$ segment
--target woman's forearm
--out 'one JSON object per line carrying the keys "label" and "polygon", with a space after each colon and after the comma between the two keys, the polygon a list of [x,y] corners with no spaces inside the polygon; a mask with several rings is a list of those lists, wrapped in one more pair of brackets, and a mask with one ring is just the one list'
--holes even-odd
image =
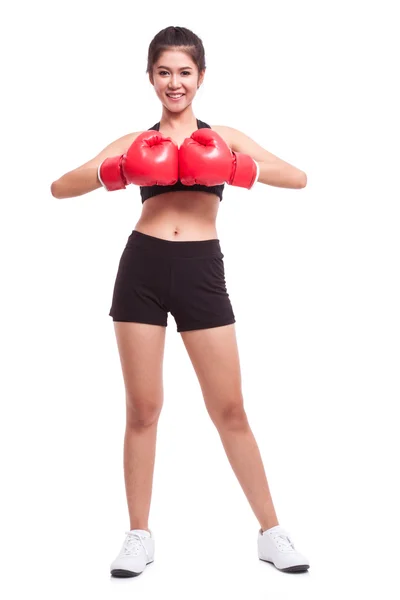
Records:
{"label": "woman's forearm", "polygon": [[258,182],[278,187],[287,188],[304,188],[307,184],[307,177],[306,173],[289,164],[290,163],[281,164],[285,161],[280,160],[279,163],[273,163],[257,161],[260,170],[259,173]]}
{"label": "woman's forearm", "polygon": [[52,195],[56,198],[61,199],[79,196],[90,192],[101,187],[97,174],[99,168],[95,167],[89,167],[87,168],[76,169],[67,173],[57,180],[52,183],[51,190]]}

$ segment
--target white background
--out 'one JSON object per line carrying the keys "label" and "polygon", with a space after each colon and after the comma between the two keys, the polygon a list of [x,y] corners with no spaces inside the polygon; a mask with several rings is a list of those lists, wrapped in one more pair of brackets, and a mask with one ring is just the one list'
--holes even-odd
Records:
{"label": "white background", "polygon": [[[399,161],[398,24],[394,18],[396,2],[317,1],[213,2],[70,2],[20,2],[2,9],[2,111],[1,273],[2,277],[1,473],[2,479],[0,537],[3,596],[9,599],[35,594],[43,598],[226,598],[349,598],[366,594],[396,597],[399,523],[398,465],[399,345]],[[284,574],[258,559],[256,543],[259,526],[227,460],[217,432],[207,414],[198,382],[173,319],[169,314],[164,368],[164,406],[159,425],[150,525],[156,538],[156,561],[139,577],[122,581],[110,577],[109,565],[119,551],[129,526],[124,484],[122,454],[125,421],[124,386],[109,308],[119,257],[142,209],[138,187],[110,194],[101,189],[84,196],[59,201],[50,194],[51,182],[94,156],[108,144],[126,133],[147,129],[161,118],[161,105],[145,73],[148,45],[157,32],[171,24],[191,28],[204,42],[208,72],[192,106],[197,118],[241,130],[271,152],[306,172],[309,185],[300,191],[259,184],[252,191],[226,186],[217,224],[225,265],[227,286],[235,313],[246,411],[261,452],[280,523],[291,533],[296,547],[310,558],[311,570],[303,575]]]}

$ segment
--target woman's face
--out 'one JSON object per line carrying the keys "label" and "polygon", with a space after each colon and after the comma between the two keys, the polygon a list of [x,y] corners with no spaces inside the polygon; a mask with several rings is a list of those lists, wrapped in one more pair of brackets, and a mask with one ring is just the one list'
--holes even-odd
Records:
{"label": "woman's face", "polygon": [[[176,50],[172,50],[162,53],[153,68],[153,75],[150,80],[154,87],[157,95],[160,100],[165,107],[172,112],[180,112],[190,104],[194,98],[198,88],[201,84],[204,77],[204,73],[200,79],[197,67],[188,54],[184,52]],[[181,95],[179,99],[175,100],[168,95],[170,94],[177,94]]]}

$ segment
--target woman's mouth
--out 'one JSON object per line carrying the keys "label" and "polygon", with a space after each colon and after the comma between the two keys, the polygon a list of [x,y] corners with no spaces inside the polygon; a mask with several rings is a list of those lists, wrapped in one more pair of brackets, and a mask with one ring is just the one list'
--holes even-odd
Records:
{"label": "woman's mouth", "polygon": [[169,93],[165,94],[173,101],[177,101],[181,99],[184,95],[185,94],[167,94]]}

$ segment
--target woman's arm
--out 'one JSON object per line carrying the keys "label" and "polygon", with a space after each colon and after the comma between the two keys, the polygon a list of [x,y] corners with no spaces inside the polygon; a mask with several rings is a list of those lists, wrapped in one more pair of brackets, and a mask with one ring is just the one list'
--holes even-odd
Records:
{"label": "woman's arm", "polygon": [[306,173],[281,159],[269,152],[249,137],[239,130],[225,126],[212,126],[212,128],[217,130],[227,142],[232,151],[246,154],[252,157],[259,165],[259,171],[258,182],[278,187],[291,188],[304,188],[307,184],[307,177]]}
{"label": "woman's arm", "polygon": [[106,157],[107,158],[124,154],[136,138],[141,132],[134,132],[126,135],[116,140],[104,148],[97,156],[75,169],[65,174],[51,184],[51,192],[54,197],[60,199],[79,196],[87,193],[102,187],[98,179],[98,167]]}

